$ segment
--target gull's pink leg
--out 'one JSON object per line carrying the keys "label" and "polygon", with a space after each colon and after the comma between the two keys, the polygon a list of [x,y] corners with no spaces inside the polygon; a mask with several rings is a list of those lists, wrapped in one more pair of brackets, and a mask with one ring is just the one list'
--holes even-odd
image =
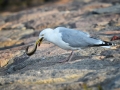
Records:
{"label": "gull's pink leg", "polygon": [[68,57],[64,60],[63,61],[59,61],[59,63],[63,63],[66,62],[71,61],[71,60],[73,56],[74,52],[72,51]]}

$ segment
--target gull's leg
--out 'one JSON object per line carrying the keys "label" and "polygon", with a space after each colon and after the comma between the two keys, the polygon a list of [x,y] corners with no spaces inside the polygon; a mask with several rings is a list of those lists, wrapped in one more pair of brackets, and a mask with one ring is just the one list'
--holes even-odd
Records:
{"label": "gull's leg", "polygon": [[63,63],[66,62],[71,61],[71,60],[73,56],[74,52],[72,51],[68,57],[64,60],[63,61],[59,61],[59,63]]}

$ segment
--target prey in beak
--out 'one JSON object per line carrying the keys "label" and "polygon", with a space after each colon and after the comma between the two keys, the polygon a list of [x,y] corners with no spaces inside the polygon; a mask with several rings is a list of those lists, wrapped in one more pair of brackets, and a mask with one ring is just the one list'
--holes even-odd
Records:
{"label": "prey in beak", "polygon": [[42,38],[38,39],[36,42],[34,47],[32,51],[28,52],[29,46],[27,46],[26,50],[26,54],[29,56],[33,55],[35,52],[37,48],[37,44],[39,47],[43,40],[43,36]]}

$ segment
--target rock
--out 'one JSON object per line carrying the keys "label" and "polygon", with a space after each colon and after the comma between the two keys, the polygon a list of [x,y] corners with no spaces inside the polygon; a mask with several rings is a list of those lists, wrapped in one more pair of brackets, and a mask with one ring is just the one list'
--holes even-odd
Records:
{"label": "rock", "polygon": [[[1,27],[0,36],[0,66],[1,64],[0,73],[0,90],[12,90],[10,89],[17,90],[83,90],[87,89],[100,90],[111,90],[120,89],[120,68],[119,70],[120,64],[120,51],[119,40],[110,41],[118,44],[118,45],[111,48],[95,47],[85,48],[78,51],[74,51],[74,56],[70,62],[62,63],[57,63],[61,60],[63,60],[68,57],[71,51],[67,51],[60,48],[53,44],[46,41],[42,42],[41,46],[37,48],[36,52],[31,56],[26,56],[25,50],[28,45],[33,45],[38,38],[40,31],[46,28],[54,28],[58,26],[62,26],[79,30],[81,30],[87,33],[90,33],[92,37],[99,38],[103,40],[109,41],[114,34],[119,34],[120,27],[119,22],[119,17],[120,17],[118,9],[111,11],[113,8],[117,8],[118,5],[112,6],[113,4],[111,0],[107,1],[100,0],[96,1],[92,0],[80,0],[68,1],[70,0],[64,1],[64,0],[60,3],[56,3],[58,2],[46,4],[39,7],[31,8],[26,10],[13,13],[12,12],[8,15],[5,15],[1,20],[7,22],[2,23],[0,27]],[[94,15],[89,13],[92,9],[96,10],[100,13],[108,13],[106,14],[98,14]],[[100,10],[103,9],[103,11]]]}
{"label": "rock", "polygon": [[7,65],[9,60],[7,60],[1,59],[0,62],[0,67],[2,67],[6,65]]}
{"label": "rock", "polygon": [[120,5],[114,5],[116,6],[112,6],[104,8],[96,9],[91,12],[91,13],[96,14],[107,14],[120,13]]}
{"label": "rock", "polygon": [[103,34],[106,35],[104,34],[109,35],[119,35],[120,33],[120,31],[114,31],[116,30],[112,31],[106,31],[99,33],[101,34]]}
{"label": "rock", "polygon": [[17,51],[18,52],[14,51],[15,53],[8,51],[6,52],[0,52],[0,67],[4,67],[5,66],[9,63],[11,62],[9,61],[17,55],[20,55],[20,53],[21,52]]}
{"label": "rock", "polygon": [[0,26],[0,30],[3,30],[7,28],[5,27],[11,25],[11,23],[9,22],[7,23],[6,23]]}
{"label": "rock", "polygon": [[94,9],[105,8],[111,6],[111,4],[106,3],[94,2],[95,3],[88,4],[84,6],[83,6],[82,10],[86,12],[87,11],[93,11]]}
{"label": "rock", "polygon": [[8,41],[0,42],[0,49],[4,48],[3,47],[7,49],[7,47],[11,46],[20,45],[24,45],[23,41],[21,40],[19,41],[15,40],[10,40],[12,41]]}
{"label": "rock", "polygon": [[92,56],[92,59],[100,60],[105,59],[105,56]]}

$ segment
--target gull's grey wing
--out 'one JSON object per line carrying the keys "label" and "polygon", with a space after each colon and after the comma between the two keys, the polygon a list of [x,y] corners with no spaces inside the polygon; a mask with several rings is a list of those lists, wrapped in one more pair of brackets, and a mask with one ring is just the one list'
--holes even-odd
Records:
{"label": "gull's grey wing", "polygon": [[58,27],[60,28],[56,28],[60,30],[59,31],[62,35],[62,40],[67,43],[70,45],[68,46],[75,47],[84,47],[91,46],[95,44],[100,44],[98,43],[102,41],[100,40],[89,37],[87,36],[89,35],[85,35],[87,34],[79,30],[70,29],[62,27]]}

